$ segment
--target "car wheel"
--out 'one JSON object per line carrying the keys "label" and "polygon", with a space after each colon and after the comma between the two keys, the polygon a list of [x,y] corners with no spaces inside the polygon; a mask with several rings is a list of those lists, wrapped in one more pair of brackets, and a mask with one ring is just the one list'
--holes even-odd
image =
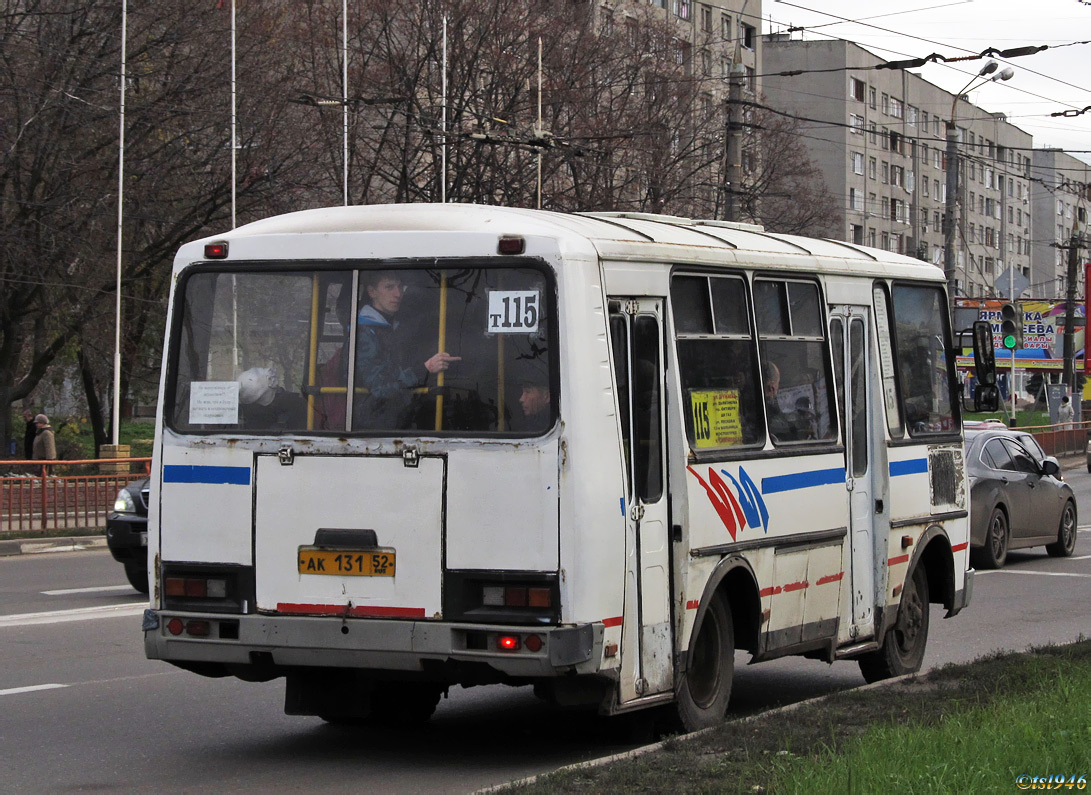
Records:
{"label": "car wheel", "polygon": [[919,671],[923,662],[929,627],[929,594],[926,570],[923,565],[918,565],[905,585],[895,624],[888,632],[881,649],[861,656],[858,662],[865,681],[870,683]]}
{"label": "car wheel", "polygon": [[127,564],[124,566],[127,579],[131,586],[138,591],[144,594],[149,594],[149,589],[148,572],[144,566],[137,564]]}
{"label": "car wheel", "polygon": [[1006,560],[1010,537],[1010,532],[1006,513],[998,507],[993,510],[986,529],[984,544],[976,553],[975,557],[977,568],[988,569],[999,569],[1003,567]]}
{"label": "car wheel", "polygon": [[686,666],[676,688],[676,710],[678,719],[685,731],[692,732],[721,723],[726,713],[733,680],[734,649],[733,620],[729,606],[720,594],[715,594],[708,606],[687,659]]}
{"label": "car wheel", "polygon": [[1069,557],[1074,553],[1077,531],[1077,518],[1075,504],[1068,500],[1062,513],[1059,525],[1057,541],[1046,546],[1047,553],[1053,557]]}

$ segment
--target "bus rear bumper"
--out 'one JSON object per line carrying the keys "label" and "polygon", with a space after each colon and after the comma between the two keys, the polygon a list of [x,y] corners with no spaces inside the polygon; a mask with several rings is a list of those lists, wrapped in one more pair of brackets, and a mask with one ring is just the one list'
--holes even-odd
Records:
{"label": "bus rear bumper", "polygon": [[602,656],[603,627],[601,623],[540,627],[521,627],[404,620],[268,615],[235,615],[146,610],[144,618],[145,652],[147,657],[202,668],[229,666],[224,672],[231,673],[239,666],[259,666],[279,673],[294,667],[325,667],[407,672],[426,672],[445,663],[482,663],[510,678],[537,678],[598,671]]}

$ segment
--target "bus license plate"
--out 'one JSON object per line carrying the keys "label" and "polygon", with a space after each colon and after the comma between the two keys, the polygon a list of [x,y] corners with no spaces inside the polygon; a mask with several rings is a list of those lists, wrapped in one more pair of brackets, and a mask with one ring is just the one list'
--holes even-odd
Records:
{"label": "bus license plate", "polygon": [[396,554],[393,549],[386,549],[365,551],[353,550],[335,550],[308,548],[299,548],[298,561],[298,572],[302,574],[344,576],[372,576],[395,577]]}

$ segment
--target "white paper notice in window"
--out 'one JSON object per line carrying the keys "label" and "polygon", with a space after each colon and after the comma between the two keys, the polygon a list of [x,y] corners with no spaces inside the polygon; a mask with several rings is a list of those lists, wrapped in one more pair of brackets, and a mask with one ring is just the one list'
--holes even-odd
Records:
{"label": "white paper notice in window", "polygon": [[189,421],[190,425],[209,424],[233,425],[238,423],[239,385],[237,381],[208,381],[206,382],[191,382],[190,387],[190,402]]}
{"label": "white paper notice in window", "polygon": [[487,333],[532,333],[538,331],[540,300],[538,291],[489,291],[488,296],[488,306]]}

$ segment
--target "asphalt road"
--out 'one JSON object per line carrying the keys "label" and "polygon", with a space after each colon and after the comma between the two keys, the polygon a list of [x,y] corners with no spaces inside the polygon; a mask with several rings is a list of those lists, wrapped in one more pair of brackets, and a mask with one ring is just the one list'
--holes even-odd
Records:
{"label": "asphalt road", "polygon": [[[248,684],[231,679],[207,680],[143,658],[139,627],[142,598],[126,586],[123,571],[104,550],[0,557],[0,789],[5,791],[296,790],[465,792],[636,746],[640,723],[600,719],[592,714],[564,712],[538,702],[527,688],[491,687],[452,691],[427,727],[413,731],[350,729],[328,726],[318,719],[283,715],[283,683]],[[978,574],[972,606],[948,622],[934,607],[926,667],[968,661],[991,651],[1073,640],[1091,632],[1091,529],[1082,530],[1073,559],[1051,559],[1040,549],[1012,554],[1004,571]],[[855,664],[788,659],[747,667],[740,656],[732,705],[735,712],[757,710],[864,684]],[[1066,473],[1084,510],[1091,510],[1091,474],[1074,469]]]}

